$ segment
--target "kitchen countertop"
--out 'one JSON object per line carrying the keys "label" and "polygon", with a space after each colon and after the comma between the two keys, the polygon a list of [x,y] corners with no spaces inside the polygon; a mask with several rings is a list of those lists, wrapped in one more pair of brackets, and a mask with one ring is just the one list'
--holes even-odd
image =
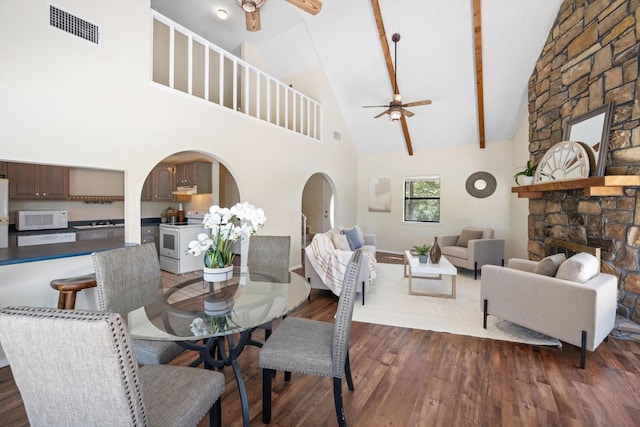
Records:
{"label": "kitchen countertop", "polygon": [[115,238],[113,239],[101,239],[83,240],[74,242],[32,246],[0,248],[0,266],[62,258],[86,255],[99,251],[120,248],[126,246],[135,245],[126,243],[122,239]]}

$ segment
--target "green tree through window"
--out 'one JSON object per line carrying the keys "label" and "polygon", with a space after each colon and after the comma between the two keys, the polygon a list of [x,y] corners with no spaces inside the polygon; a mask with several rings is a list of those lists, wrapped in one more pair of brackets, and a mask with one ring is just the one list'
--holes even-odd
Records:
{"label": "green tree through window", "polygon": [[426,177],[419,177],[405,178],[404,183],[404,221],[411,222],[428,222],[439,223],[440,219],[440,176],[428,176]]}

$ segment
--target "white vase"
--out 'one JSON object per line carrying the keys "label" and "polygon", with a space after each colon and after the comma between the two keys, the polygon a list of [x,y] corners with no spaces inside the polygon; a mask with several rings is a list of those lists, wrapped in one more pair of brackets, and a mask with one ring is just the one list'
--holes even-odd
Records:
{"label": "white vase", "polygon": [[220,268],[215,268],[203,267],[203,279],[208,282],[221,282],[226,281],[232,278],[233,274],[233,266],[226,267]]}
{"label": "white vase", "polygon": [[522,186],[532,185],[534,177],[532,176],[519,176],[518,179],[518,183],[521,187]]}

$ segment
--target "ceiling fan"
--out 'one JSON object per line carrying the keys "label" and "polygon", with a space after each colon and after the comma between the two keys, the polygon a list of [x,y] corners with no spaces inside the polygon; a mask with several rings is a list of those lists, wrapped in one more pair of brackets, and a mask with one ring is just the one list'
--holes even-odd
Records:
{"label": "ceiling fan", "polygon": [[406,107],[411,107],[431,104],[432,100],[425,100],[407,103],[402,104],[402,98],[398,91],[397,78],[397,43],[400,39],[400,34],[396,33],[391,37],[394,44],[394,91],[393,100],[387,105],[365,106],[362,108],[376,108],[385,107],[388,109],[373,117],[378,118],[386,114],[388,114],[391,121],[399,121],[402,115],[409,117],[414,116],[414,113],[406,109]]}
{"label": "ceiling fan", "polygon": [[[261,7],[265,4],[267,0],[234,0],[245,12],[246,28],[248,31],[255,32],[261,30],[260,11]],[[285,0],[288,2],[308,13],[315,15],[321,10],[322,4],[320,0]]]}

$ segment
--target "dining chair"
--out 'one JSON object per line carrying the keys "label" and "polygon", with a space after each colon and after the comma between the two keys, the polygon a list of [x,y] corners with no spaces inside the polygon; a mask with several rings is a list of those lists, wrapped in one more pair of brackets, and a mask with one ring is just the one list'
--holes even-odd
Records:
{"label": "dining chair", "polygon": [[261,348],[259,356],[259,365],[263,371],[263,405],[262,422],[268,424],[271,419],[271,384],[274,373],[279,370],[285,371],[285,383],[291,380],[291,372],[308,374],[333,378],[333,390],[336,415],[339,426],[346,426],[342,396],[342,377],[345,376],[349,390],[354,390],[350,368],[349,355],[349,342],[357,282],[363,259],[362,251],[357,249],[352,256],[346,270],[344,284],[340,294],[334,324],[290,316],[283,320],[279,326]]}
{"label": "dining chair", "polygon": [[[247,258],[247,266],[250,272],[271,276],[275,279],[285,283],[288,281],[291,236],[281,236],[255,235],[250,237]],[[273,326],[273,321],[258,327],[265,330],[265,341],[271,334]],[[252,339],[249,344],[259,346],[262,344]]]}
{"label": "dining chair", "polygon": [[[94,268],[96,275],[98,304],[99,310],[118,313],[124,316],[131,311],[151,303],[155,301],[159,292],[162,292],[161,274],[158,255],[154,243],[143,244],[106,251],[92,253]],[[185,350],[174,342],[133,339],[136,359],[143,365],[154,364],[166,364]]]}
{"label": "dining chair", "polygon": [[219,426],[221,422],[221,408],[220,397],[225,387],[224,374],[214,371],[187,367],[150,365],[139,367],[132,351],[132,341],[122,317],[116,313],[81,310],[65,310],[54,308],[8,307],[0,310],[0,341],[9,361],[12,374],[21,395],[30,426],[196,426],[209,411],[210,426]]}

